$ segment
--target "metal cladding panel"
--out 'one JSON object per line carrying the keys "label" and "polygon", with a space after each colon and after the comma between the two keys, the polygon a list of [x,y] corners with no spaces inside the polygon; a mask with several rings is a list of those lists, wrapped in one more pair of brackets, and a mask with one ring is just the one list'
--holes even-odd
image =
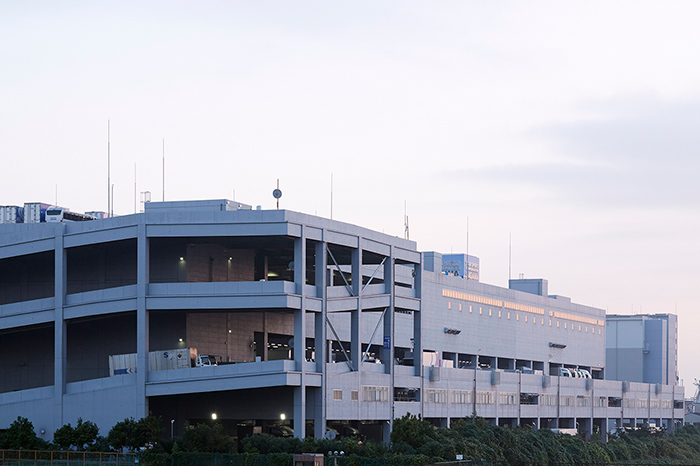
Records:
{"label": "metal cladding panel", "polygon": [[354,235],[347,234],[337,231],[327,230],[325,240],[329,243],[346,246],[352,248],[357,248],[358,246],[359,240],[358,236]]}
{"label": "metal cladding panel", "polygon": [[146,305],[147,309],[152,310],[187,309],[185,310],[211,309],[299,309],[301,305],[301,298],[297,296],[282,295],[280,296],[196,296],[148,297]]}
{"label": "metal cladding panel", "polygon": [[372,309],[374,308],[382,310],[390,305],[390,295],[381,295],[379,296],[375,296],[363,297],[362,303],[364,309]]}
{"label": "metal cladding panel", "polygon": [[401,248],[396,247],[394,250],[394,255],[397,260],[401,260],[412,263],[419,264],[421,263],[421,253],[417,251],[413,250],[409,250]]}
{"label": "metal cladding panel", "polygon": [[0,305],[0,317],[8,317],[23,314],[29,314],[46,310],[52,310],[55,304],[55,300],[52,296],[47,298],[42,298],[28,301],[24,301],[2,305]]}
{"label": "metal cladding panel", "polygon": [[147,225],[147,237],[190,237],[213,236],[300,236],[300,225],[291,225],[285,222],[283,223],[239,223],[235,224],[229,223],[177,224],[159,225]]}
{"label": "metal cladding panel", "polygon": [[265,374],[255,374],[244,377],[217,377],[176,381],[161,383],[148,383],[146,387],[146,396],[158,396],[193,393],[204,393],[222,391],[236,390],[282,386],[300,386],[300,374],[296,373],[281,372],[283,373]]}
{"label": "metal cladding panel", "polygon": [[[108,432],[113,425],[130,417],[140,418],[144,413],[139,414],[137,405],[134,401],[137,397],[137,388],[136,383],[122,386],[106,388],[71,394],[66,394],[63,398],[63,412],[64,420],[75,420],[80,417],[96,423],[101,432]],[[127,376],[122,376],[115,379],[130,378]]]}
{"label": "metal cladding panel", "polygon": [[307,296],[306,305],[306,309],[310,311],[312,311],[321,312],[323,308],[323,302],[321,299],[313,298],[308,298]]}
{"label": "metal cladding panel", "polygon": [[127,285],[125,286],[116,287],[71,294],[66,296],[66,306],[96,303],[101,303],[113,300],[122,300],[132,298],[136,298],[137,292],[136,285]]}
{"label": "metal cladding panel", "polygon": [[307,226],[305,226],[305,234],[307,238],[313,240],[318,241],[322,241],[323,239],[323,229]]}
{"label": "metal cladding panel", "polygon": [[104,243],[118,241],[126,239],[133,239],[137,237],[137,226],[135,225],[121,227],[71,234],[66,234],[64,238],[64,246],[66,248],[91,244]]}
{"label": "metal cladding panel", "polygon": [[357,309],[357,298],[353,297],[352,298],[334,299],[327,301],[327,308],[328,312],[337,312],[348,311]]}
{"label": "metal cladding panel", "polygon": [[389,256],[391,249],[390,245],[367,239],[363,239],[363,249],[376,253],[383,256]]}
{"label": "metal cladding panel", "polygon": [[[32,254],[42,252],[50,251],[54,250],[55,240],[53,236],[52,237],[25,241],[20,243],[3,246],[0,250],[0,259]],[[0,240],[5,243],[5,239],[0,235]]]}
{"label": "metal cladding panel", "polygon": [[51,310],[9,316],[0,318],[0,330],[20,327],[40,324],[51,323],[55,321],[55,311]]}
{"label": "metal cladding panel", "polygon": [[420,303],[421,303],[420,299],[414,298],[407,298],[396,296],[395,303],[395,308],[416,311],[420,311],[421,308]]}
{"label": "metal cladding panel", "polygon": [[[13,392],[0,394],[0,424],[4,428],[11,425],[20,416],[27,418],[33,425],[35,430],[39,433],[42,429],[48,432],[53,432],[61,426],[54,424],[54,406],[53,387],[43,387],[39,389],[25,390],[18,392]],[[84,419],[88,419],[86,415]]]}
{"label": "metal cladding panel", "polygon": [[64,319],[72,319],[91,316],[105,315],[124,312],[135,311],[137,303],[136,298],[127,298],[125,299],[112,300],[93,304],[83,304],[72,306],[66,306],[64,309]]}

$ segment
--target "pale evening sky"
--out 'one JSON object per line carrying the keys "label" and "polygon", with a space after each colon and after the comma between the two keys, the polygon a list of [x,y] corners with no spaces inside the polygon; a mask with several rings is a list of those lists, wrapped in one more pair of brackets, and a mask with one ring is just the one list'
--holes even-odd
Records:
{"label": "pale evening sky", "polygon": [[0,205],[55,201],[78,212],[107,209],[107,120],[111,120],[111,153],[116,215],[134,213],[134,177],[137,191],[151,191],[154,201],[162,200],[162,139],[166,149],[166,200],[229,198],[274,209],[272,192],[279,177],[283,208],[330,217],[330,180],[333,173],[333,218],[401,236],[406,203],[411,236],[421,250],[465,252],[469,217],[469,252],[481,258],[482,282],[507,287],[509,235],[512,239],[512,275],[549,279],[549,292],[614,313],[678,313],[680,322],[680,375],[690,396],[700,367],[695,338],[700,325],[700,241],[700,130],[700,3],[693,1],[488,2],[466,1],[141,1],[63,2],[6,0],[0,4],[0,157],[5,175],[0,183]]}

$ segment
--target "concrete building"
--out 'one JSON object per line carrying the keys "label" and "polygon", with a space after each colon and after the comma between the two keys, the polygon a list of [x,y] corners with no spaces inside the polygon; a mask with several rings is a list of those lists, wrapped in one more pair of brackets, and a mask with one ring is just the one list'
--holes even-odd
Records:
{"label": "concrete building", "polygon": [[[605,380],[605,311],[573,303],[568,298],[498,287],[443,272],[443,256],[435,252],[419,253],[414,242],[333,220],[282,210],[264,211],[227,200],[147,203],[145,213],[83,222],[0,225],[0,405],[0,426],[7,426],[19,415],[28,417],[47,439],[60,426],[81,417],[96,422],[104,434],[116,421],[153,413],[180,434],[184,425],[217,417],[228,433],[237,437],[272,431],[281,424],[292,425],[295,436],[324,436],[329,426],[344,434],[359,433],[373,439],[388,439],[393,420],[410,412],[444,426],[475,413],[498,425],[578,429],[583,434],[645,424],[673,427],[683,419],[683,389],[673,384],[650,384]],[[179,354],[218,355],[218,366],[160,369],[148,361],[152,352],[174,350]],[[136,367],[110,372],[110,356],[135,353]]]}
{"label": "concrete building", "polygon": [[678,334],[677,316],[673,314],[655,314],[651,315],[607,315],[606,360],[607,378],[615,380],[622,380],[655,384],[674,384],[678,382],[677,342]]}

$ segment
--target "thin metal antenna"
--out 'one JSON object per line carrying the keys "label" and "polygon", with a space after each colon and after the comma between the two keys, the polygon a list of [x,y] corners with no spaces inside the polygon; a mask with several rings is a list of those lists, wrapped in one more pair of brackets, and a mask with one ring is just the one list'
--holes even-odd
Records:
{"label": "thin metal antenna", "polygon": [[469,218],[467,215],[467,221],[466,242],[466,269],[465,271],[466,279],[469,279]]}
{"label": "thin metal antenna", "polygon": [[111,185],[111,190],[112,206],[110,214],[109,213],[110,218],[113,217],[113,200],[114,184]]}
{"label": "thin metal antenna", "polygon": [[409,227],[407,211],[407,203],[405,199],[404,204],[404,237],[405,239],[409,239]]}
{"label": "thin metal antenna", "polygon": [[165,201],[165,143],[163,138],[162,149],[162,197],[164,203]]}
{"label": "thin metal antenna", "polygon": [[331,180],[330,199],[330,218],[332,221],[333,217],[333,173],[331,173]]}
{"label": "thin metal antenna", "polygon": [[512,260],[512,233],[509,233],[509,267],[508,278],[510,282],[510,280],[512,276],[511,272]]}
{"label": "thin metal antenna", "polygon": [[[276,200],[277,201],[276,204],[277,210],[279,210],[279,197],[277,197]],[[279,179],[277,179],[277,189],[279,192]]]}
{"label": "thin metal antenna", "polygon": [[111,165],[110,142],[110,121],[108,118],[108,197],[107,216],[110,217],[111,207],[112,186],[111,183]]}

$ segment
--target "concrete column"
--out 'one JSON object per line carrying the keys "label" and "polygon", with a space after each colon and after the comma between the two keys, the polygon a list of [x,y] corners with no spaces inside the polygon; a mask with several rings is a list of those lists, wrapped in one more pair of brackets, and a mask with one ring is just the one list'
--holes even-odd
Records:
{"label": "concrete column", "polygon": [[316,371],[322,373],[321,387],[315,389],[314,424],[314,437],[319,439],[324,437],[326,429],[326,406],[325,402],[327,385],[326,380],[327,359],[328,355],[327,337],[326,333],[327,329],[326,319],[327,315],[326,286],[327,268],[326,245],[325,241],[316,243],[315,250],[315,280],[317,292],[317,297],[322,298],[322,309],[320,313],[315,313],[315,329],[314,327]]}
{"label": "concrete column", "polygon": [[361,363],[362,353],[361,323],[362,317],[362,300],[361,296],[362,282],[362,238],[358,238],[358,248],[352,251],[351,269],[352,271],[352,288],[353,294],[356,298],[356,309],[351,312],[351,349],[350,354],[352,361],[353,368],[359,371]]}
{"label": "concrete column", "polygon": [[55,264],[54,277],[54,350],[54,425],[56,429],[63,425],[63,395],[65,394],[67,345],[66,324],[63,313],[64,308],[67,278],[67,263],[64,245],[64,239],[65,223],[55,225],[54,260]]}
{"label": "concrete column", "polygon": [[293,351],[296,370],[300,372],[300,386],[294,388],[294,436],[301,439],[305,438],[306,404],[306,384],[305,369],[306,337],[306,300],[305,295],[306,273],[306,238],[304,224],[301,227],[301,236],[294,241],[294,279],[296,292],[301,298],[301,302],[300,309],[294,311],[294,347]]}
{"label": "concrete column", "polygon": [[148,381],[149,361],[149,315],[146,308],[146,297],[148,288],[149,272],[149,241],[146,234],[145,215],[144,220],[140,222],[137,227],[137,307],[136,311],[137,315],[137,397],[136,414],[140,417],[145,417],[149,414],[148,401],[146,395],[146,382]]}
{"label": "concrete column", "polygon": [[269,361],[268,348],[268,343],[269,341],[267,327],[267,313],[263,310],[263,323],[262,327],[263,339],[263,343],[262,361]]}
{"label": "concrete column", "polygon": [[[386,373],[393,373],[395,363],[394,342],[393,340],[394,334],[394,268],[393,245],[390,250],[390,255],[385,262],[384,267],[384,276],[385,292],[390,298],[389,307],[384,316],[383,327],[383,347],[380,353],[380,358],[385,367]],[[384,344],[387,340],[390,343],[388,349]],[[391,390],[393,394],[393,386]]]}
{"label": "concrete column", "polygon": [[[422,381],[423,368],[422,329],[421,314],[420,310],[413,313],[414,321],[414,359],[415,375],[420,376]],[[414,267],[415,274],[414,281],[415,296],[420,299],[422,292],[422,281],[423,277],[422,268],[422,264],[418,263]],[[419,308],[422,309],[422,301],[419,301]],[[421,394],[421,400],[423,399],[422,392]]]}
{"label": "concrete column", "polygon": [[[393,426],[394,412],[394,403],[393,399],[394,389],[395,358],[394,325],[395,306],[394,265],[394,249],[391,245],[389,256],[385,262],[384,267],[384,274],[385,292],[390,296],[389,307],[384,316],[383,329],[383,345],[380,353],[380,357],[385,367],[386,373],[390,374],[389,398],[390,408],[390,419],[386,425],[382,428],[384,442],[389,444],[391,430]],[[359,395],[361,401],[362,393],[360,390]],[[388,342],[390,344],[385,346],[384,342]]]}

